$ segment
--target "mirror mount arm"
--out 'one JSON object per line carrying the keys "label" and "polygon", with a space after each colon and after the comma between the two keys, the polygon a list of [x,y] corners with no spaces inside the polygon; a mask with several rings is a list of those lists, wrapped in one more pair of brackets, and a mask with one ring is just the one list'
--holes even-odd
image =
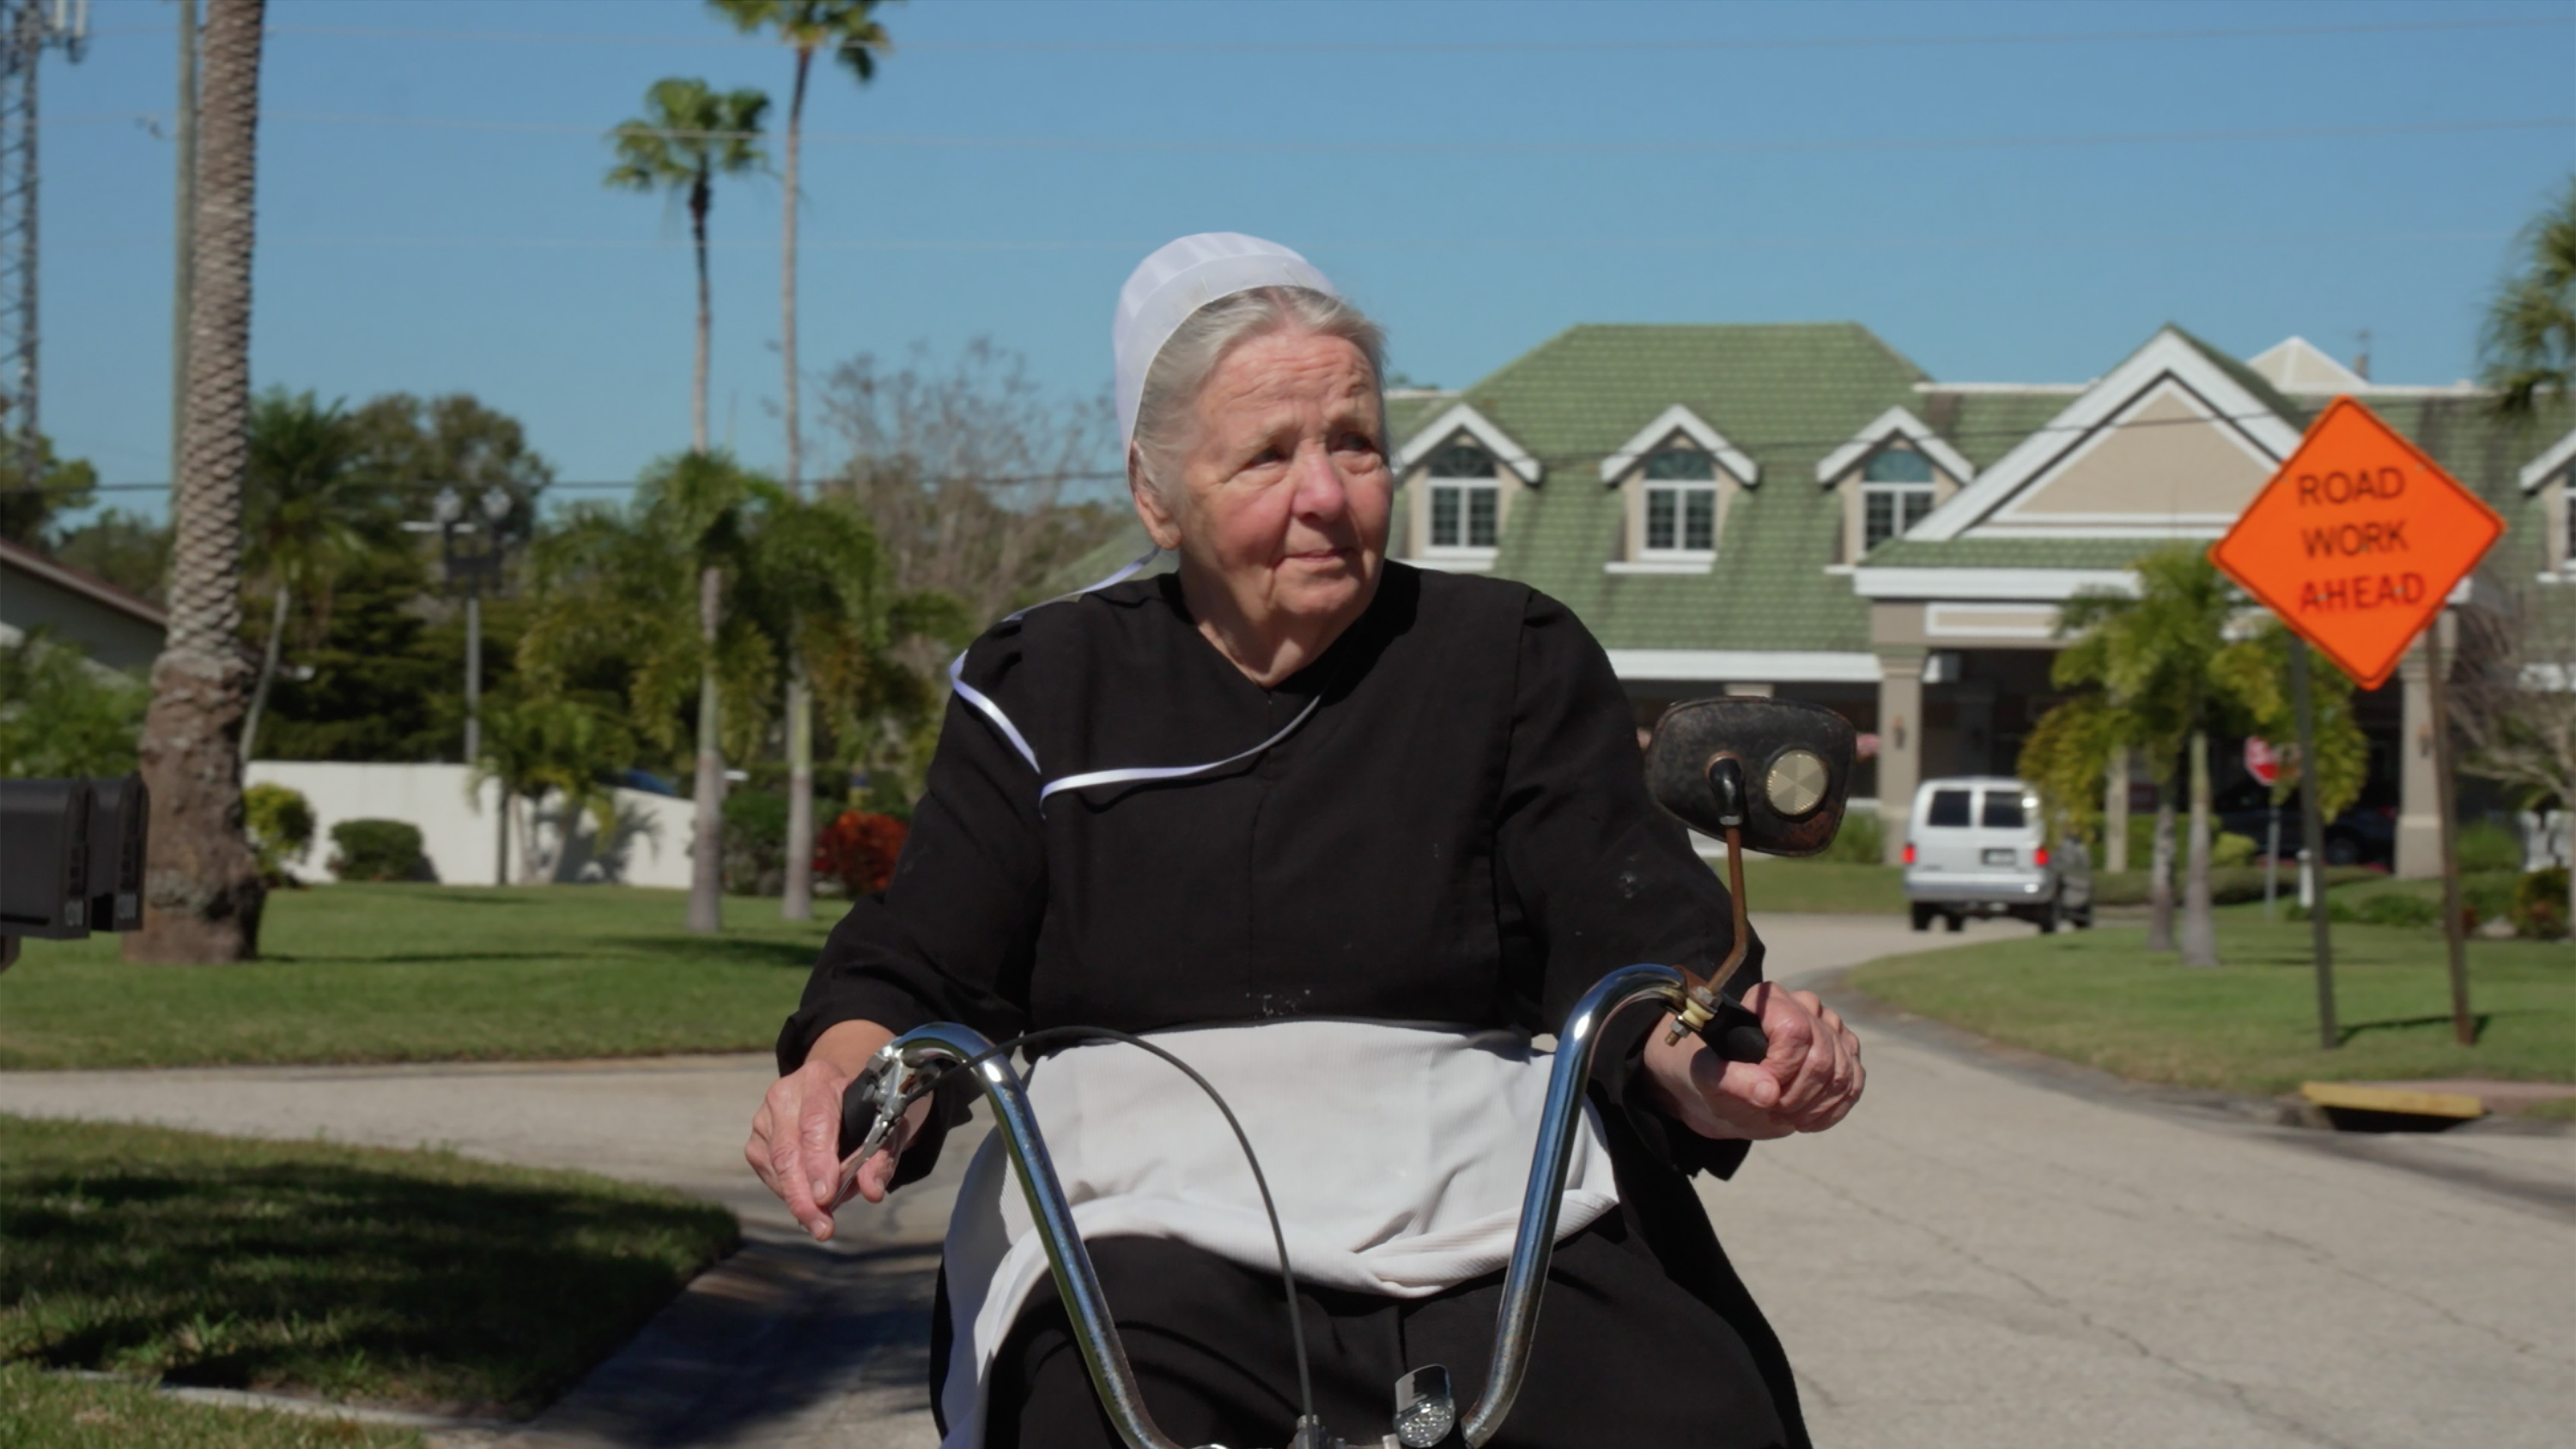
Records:
{"label": "mirror mount arm", "polygon": [[1714,756],[1707,765],[1705,775],[1718,804],[1717,818],[1723,829],[1728,855],[1728,878],[1733,926],[1729,952],[1710,980],[1703,982],[1685,968],[1685,1000],[1669,1031],[1666,1044],[1678,1043],[1687,1035],[1703,1031],[1733,999],[1727,993],[1749,957],[1751,937],[1743,871],[1742,831],[1746,816],[1745,785],[1741,763],[1733,755]]}

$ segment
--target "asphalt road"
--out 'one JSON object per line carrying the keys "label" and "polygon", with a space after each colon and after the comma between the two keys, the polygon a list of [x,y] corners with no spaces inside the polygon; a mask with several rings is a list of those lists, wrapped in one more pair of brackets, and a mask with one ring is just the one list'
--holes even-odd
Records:
{"label": "asphalt road", "polygon": [[[1976,1446],[2561,1445],[2576,1419],[2576,1137],[2479,1131],[2432,1138],[2351,1138],[2276,1126],[2212,1101],[2130,1090],[2087,1073],[1977,1049],[1923,1024],[1863,1019],[1871,1093],[1833,1133],[1760,1148],[1736,1179],[1703,1190],[1722,1237],[1789,1345],[1819,1444],[1914,1449]],[[743,1129],[771,1069],[760,1057],[589,1064],[0,1074],[0,1110],[404,1146],[438,1144],[497,1160],[578,1166],[700,1193],[742,1211],[753,1247],[698,1284],[638,1342],[511,1445],[539,1446],[913,1446],[933,1443],[921,1385],[923,1312],[954,1159],[886,1212],[848,1211],[844,1238],[827,1250],[803,1243],[739,1163]],[[1765,919],[1774,972],[1799,983],[1891,951],[2026,932],[1980,922],[1964,937],[1912,937],[1899,919],[1811,917]]]}

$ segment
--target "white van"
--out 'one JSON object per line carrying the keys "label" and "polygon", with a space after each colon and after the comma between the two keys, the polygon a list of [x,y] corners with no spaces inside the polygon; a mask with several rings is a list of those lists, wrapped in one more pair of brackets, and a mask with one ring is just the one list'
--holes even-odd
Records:
{"label": "white van", "polygon": [[2042,932],[2055,932],[2062,923],[2088,928],[2093,922],[2091,859],[2082,842],[2068,835],[2049,842],[2037,792],[2017,778],[1980,776],[1923,781],[1915,796],[1904,849],[1904,882],[1914,930],[1926,931],[1937,916],[1953,932],[1961,929],[1967,917],[2007,915],[2035,922]]}

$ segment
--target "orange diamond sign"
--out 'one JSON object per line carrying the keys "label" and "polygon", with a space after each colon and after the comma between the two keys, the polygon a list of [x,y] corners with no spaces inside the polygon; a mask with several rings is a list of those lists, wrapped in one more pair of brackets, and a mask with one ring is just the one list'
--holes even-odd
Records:
{"label": "orange diamond sign", "polygon": [[2363,404],[2341,396],[2311,425],[2301,444],[2210,553],[2215,563],[2367,690],[2383,684],[2418,634],[2436,617],[2446,598],[2505,530],[2503,518]]}

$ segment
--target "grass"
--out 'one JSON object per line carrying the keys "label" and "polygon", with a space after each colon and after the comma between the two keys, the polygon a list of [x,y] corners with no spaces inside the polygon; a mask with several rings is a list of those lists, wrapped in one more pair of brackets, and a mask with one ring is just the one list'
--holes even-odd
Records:
{"label": "grass", "polygon": [[172,1449],[418,1449],[424,1441],[416,1431],[256,1410],[186,1404],[134,1384],[72,1379],[46,1373],[29,1364],[0,1364],[0,1443],[16,1449],[127,1449],[140,1444]]}
{"label": "grass", "polygon": [[0,978],[0,1068],[114,1067],[246,1063],[569,1058],[766,1049],[795,1003],[831,922],[781,923],[775,900],[728,900],[726,933],[706,938],[685,931],[683,893],[611,886],[488,889],[346,884],[271,895],[262,934],[263,960],[238,965],[181,967],[125,963],[112,935],[72,942],[26,941],[24,958]]}
{"label": "grass", "polygon": [[2182,968],[2173,954],[2147,952],[2142,931],[2127,925],[1884,959],[1855,970],[1850,984],[1891,1005],[2011,1044],[2145,1081],[2267,1095],[2285,1092],[2308,1080],[2472,1077],[2576,1081],[2576,954],[2563,943],[2476,940],[2468,945],[2471,1005],[2479,1030],[2473,1048],[2453,1041],[2443,941],[2435,929],[2341,925],[2334,927],[2335,980],[2342,1045],[2332,1052],[2320,1049],[2307,925],[2262,922],[2259,906],[2218,911],[2221,968]]}
{"label": "grass", "polygon": [[[1882,914],[1903,915],[1907,908],[1900,867],[1819,859],[1780,859],[1748,854],[1746,862],[1746,893],[1755,912]],[[1722,879],[1726,873],[1723,861],[1713,863]]]}
{"label": "grass", "polygon": [[669,1193],[580,1174],[482,1164],[449,1154],[241,1140],[150,1128],[0,1117],[0,1361],[472,1414],[530,1414],[630,1336],[688,1280],[738,1241],[731,1214]]}

